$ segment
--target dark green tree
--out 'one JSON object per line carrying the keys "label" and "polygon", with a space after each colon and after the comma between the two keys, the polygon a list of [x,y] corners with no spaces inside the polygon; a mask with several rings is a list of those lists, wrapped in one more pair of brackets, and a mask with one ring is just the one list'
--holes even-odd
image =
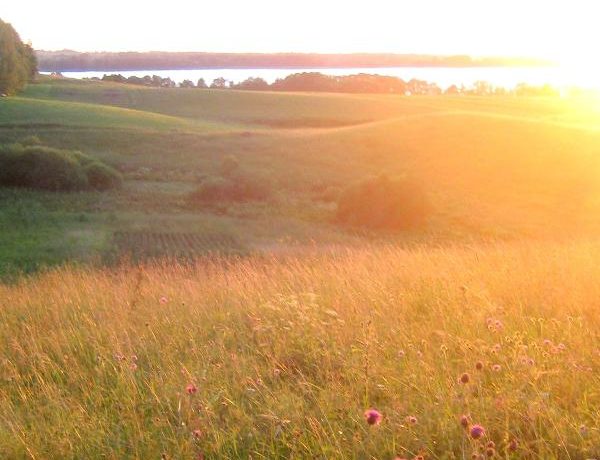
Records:
{"label": "dark green tree", "polygon": [[10,95],[14,94],[23,89],[26,83],[34,77],[37,71],[37,60],[34,51],[30,45],[24,45],[19,36],[12,26],[4,21],[0,20],[0,93]]}

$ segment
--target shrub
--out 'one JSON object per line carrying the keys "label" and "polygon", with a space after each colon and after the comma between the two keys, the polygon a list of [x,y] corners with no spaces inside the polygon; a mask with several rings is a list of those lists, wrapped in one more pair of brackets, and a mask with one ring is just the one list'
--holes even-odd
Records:
{"label": "shrub", "polygon": [[61,150],[39,145],[29,145],[13,144],[11,145],[0,146],[0,186],[19,187],[56,191],[68,191],[83,190],[91,188],[102,190],[120,185],[121,179],[119,173],[107,166],[80,152]]}
{"label": "shrub", "polygon": [[11,148],[4,149],[0,155],[0,167],[3,171],[1,178],[3,186],[20,186],[38,189],[51,190],[63,190],[68,191],[85,189],[88,185],[87,178],[77,160],[63,151],[41,146],[32,146],[24,147],[16,145]]}
{"label": "shrub", "polygon": [[83,153],[79,151],[70,151],[69,153],[80,165],[84,167],[92,163],[97,162],[97,160],[90,156]]}
{"label": "shrub", "polygon": [[266,200],[270,194],[270,190],[268,186],[262,182],[257,181],[241,175],[237,175],[231,178],[215,177],[211,177],[204,179],[196,190],[190,194],[189,198],[192,203],[213,204],[237,202],[260,201]]}
{"label": "shrub", "polygon": [[122,183],[122,177],[120,173],[113,168],[99,162],[94,161],[84,166],[84,168],[88,181],[90,187],[96,190],[101,190],[101,191],[120,187]]}
{"label": "shrub", "polygon": [[349,187],[342,193],[338,201],[337,221],[347,225],[368,227],[376,229],[384,229],[397,230],[418,227],[424,223],[428,214],[429,207],[426,195],[419,183],[405,179],[391,179],[384,174],[364,181]]}

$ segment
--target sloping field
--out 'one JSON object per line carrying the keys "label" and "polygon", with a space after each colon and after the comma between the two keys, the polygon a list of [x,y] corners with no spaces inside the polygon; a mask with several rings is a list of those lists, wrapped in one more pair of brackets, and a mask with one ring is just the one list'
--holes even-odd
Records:
{"label": "sloping field", "polygon": [[0,128],[36,128],[93,127],[99,129],[113,128],[126,129],[179,130],[215,130],[224,127],[207,123],[202,124],[189,120],[161,114],[136,110],[87,103],[37,99],[19,97],[0,100]]}

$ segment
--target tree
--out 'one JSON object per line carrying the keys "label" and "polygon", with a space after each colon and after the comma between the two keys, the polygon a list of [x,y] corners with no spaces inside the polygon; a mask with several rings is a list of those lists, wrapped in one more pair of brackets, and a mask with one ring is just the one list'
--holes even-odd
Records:
{"label": "tree", "polygon": [[226,81],[223,77],[219,77],[219,78],[214,79],[210,87],[214,89],[224,89],[226,88],[227,80]]}
{"label": "tree", "polygon": [[197,83],[196,87],[201,89],[205,89],[209,87],[208,86],[205,81],[204,78],[200,78]]}
{"label": "tree", "polygon": [[24,45],[18,34],[11,25],[0,20],[0,93],[7,94],[14,94],[23,89],[27,82],[34,77],[37,72],[37,60],[34,52],[30,45]]}
{"label": "tree", "polygon": [[187,80],[182,81],[179,86],[182,88],[193,88],[195,87],[194,83],[190,80],[186,79]]}

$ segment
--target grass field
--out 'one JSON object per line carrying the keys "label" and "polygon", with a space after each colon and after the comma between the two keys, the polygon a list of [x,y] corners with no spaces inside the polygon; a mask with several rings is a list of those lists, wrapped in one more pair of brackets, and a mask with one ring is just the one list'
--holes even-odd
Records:
{"label": "grass field", "polygon": [[[363,458],[392,459],[396,454],[410,458],[420,454],[433,459],[468,458],[491,440],[496,445],[494,458],[581,459],[600,456],[599,303],[600,246],[596,243],[514,243],[448,248],[372,246],[352,250],[306,251],[301,255],[274,258],[257,256],[238,260],[206,259],[191,267],[168,263],[119,270],[61,269],[0,288],[3,319],[0,329],[3,380],[0,384],[0,452],[3,458],[199,458]],[[486,429],[484,438],[474,441],[458,421],[463,414]],[[370,407],[384,414],[380,426],[368,426],[362,415]],[[464,372],[471,377],[466,385],[458,380]],[[514,439],[517,451],[507,450]]]}
{"label": "grass field", "polygon": [[[465,459],[493,448],[492,459],[590,459],[600,457],[600,291],[600,102],[591,98],[457,97],[327,94],[142,88],[125,85],[44,78],[16,98],[0,98],[0,145],[35,135],[50,147],[80,150],[118,168],[124,175],[123,188],[106,192],[63,193],[0,189],[0,424],[0,458],[191,458],[392,458]],[[322,195],[381,172],[412,178],[429,196],[432,212],[423,228],[399,232],[378,232],[339,226],[334,220],[336,205]],[[204,177],[217,175],[224,157],[233,156],[247,176],[267,185],[271,192],[266,202],[192,205],[187,198]],[[363,413],[372,408],[384,415],[380,425],[369,426]],[[485,427],[485,436],[475,441],[468,433],[475,423]]]}

